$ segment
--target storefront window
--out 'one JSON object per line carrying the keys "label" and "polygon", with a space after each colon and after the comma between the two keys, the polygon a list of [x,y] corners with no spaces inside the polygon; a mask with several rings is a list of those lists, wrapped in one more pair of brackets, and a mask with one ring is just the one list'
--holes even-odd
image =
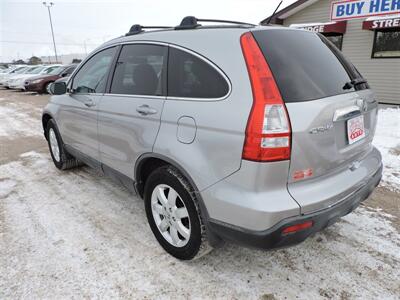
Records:
{"label": "storefront window", "polygon": [[387,29],[385,30],[380,30],[375,31],[373,50],[372,54],[372,58],[400,58],[400,29]]}
{"label": "storefront window", "polygon": [[323,33],[324,36],[329,40],[340,50],[342,50],[343,36],[343,34],[331,33]]}

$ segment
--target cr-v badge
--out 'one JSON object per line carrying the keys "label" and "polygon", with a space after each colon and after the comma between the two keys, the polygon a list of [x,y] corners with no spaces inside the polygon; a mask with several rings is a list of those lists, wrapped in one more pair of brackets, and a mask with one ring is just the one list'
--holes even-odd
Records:
{"label": "cr-v badge", "polygon": [[325,132],[333,128],[333,124],[326,124],[326,125],[318,127],[313,128],[309,130],[309,133],[312,134],[316,134]]}

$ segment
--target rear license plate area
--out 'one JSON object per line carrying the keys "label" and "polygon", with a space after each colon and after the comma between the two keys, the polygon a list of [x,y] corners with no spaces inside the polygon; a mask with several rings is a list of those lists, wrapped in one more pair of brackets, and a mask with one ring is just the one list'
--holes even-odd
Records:
{"label": "rear license plate area", "polygon": [[364,121],[364,117],[365,116],[361,115],[347,120],[347,134],[348,144],[350,145],[355,143],[360,140],[361,140],[366,137],[365,130]]}

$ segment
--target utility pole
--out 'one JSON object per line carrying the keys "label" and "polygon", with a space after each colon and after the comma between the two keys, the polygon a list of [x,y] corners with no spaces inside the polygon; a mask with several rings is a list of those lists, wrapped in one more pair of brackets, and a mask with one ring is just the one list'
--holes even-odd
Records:
{"label": "utility pole", "polygon": [[86,56],[88,55],[86,41],[85,39],[83,43],[84,43],[84,48]]}
{"label": "utility pole", "polygon": [[58,58],[57,53],[55,40],[54,35],[52,20],[51,15],[50,8],[55,4],[52,2],[43,2],[43,4],[46,8],[47,6],[49,17],[50,23],[52,36],[54,49],[55,55],[56,63],[58,62]]}

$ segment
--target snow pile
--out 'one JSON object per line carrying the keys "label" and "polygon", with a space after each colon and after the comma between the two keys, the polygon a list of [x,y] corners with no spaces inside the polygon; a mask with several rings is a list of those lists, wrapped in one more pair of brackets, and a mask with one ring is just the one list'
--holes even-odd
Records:
{"label": "snow pile", "polygon": [[400,191],[400,108],[388,108],[379,110],[378,116],[378,120],[375,137],[373,143],[381,152],[384,166],[383,175],[381,185],[388,187],[390,189]]}
{"label": "snow pile", "polygon": [[4,198],[10,194],[12,192],[16,185],[16,182],[7,178],[0,178],[0,199]]}

